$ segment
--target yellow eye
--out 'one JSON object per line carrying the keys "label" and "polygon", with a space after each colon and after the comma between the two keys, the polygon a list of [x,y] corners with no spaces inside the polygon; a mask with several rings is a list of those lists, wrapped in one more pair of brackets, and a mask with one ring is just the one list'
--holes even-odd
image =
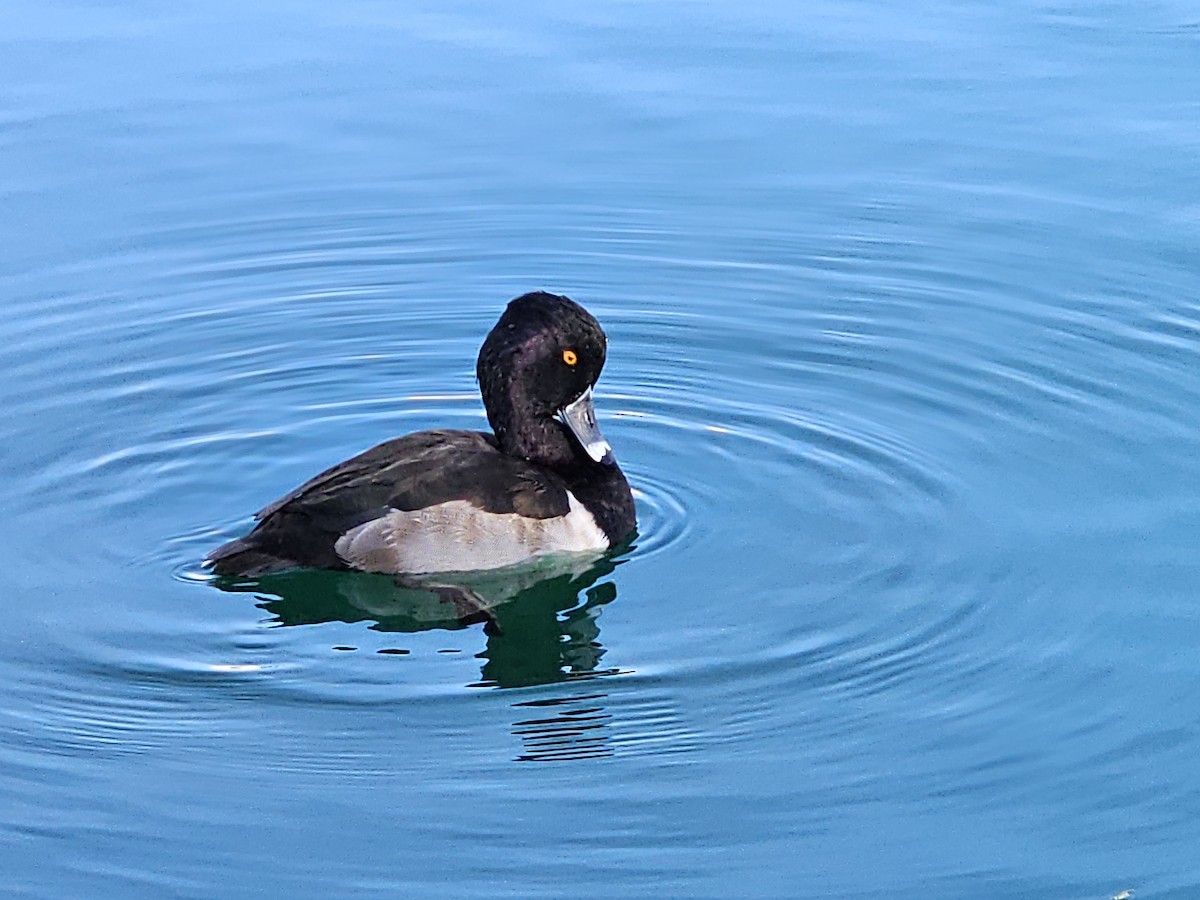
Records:
{"label": "yellow eye", "polygon": [[562,358],[565,363],[570,366],[575,366],[578,361],[578,357],[575,351],[570,349],[567,349],[562,352]]}

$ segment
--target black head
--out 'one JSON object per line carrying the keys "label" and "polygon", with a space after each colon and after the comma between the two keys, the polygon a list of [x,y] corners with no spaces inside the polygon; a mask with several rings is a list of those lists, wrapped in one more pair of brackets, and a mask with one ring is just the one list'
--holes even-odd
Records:
{"label": "black head", "polygon": [[605,361],[606,338],[597,320],[582,307],[566,297],[537,291],[512,300],[481,346],[476,371],[488,418],[503,451],[553,467],[566,467],[584,462],[589,458],[583,447],[555,417],[585,394],[598,379]]}

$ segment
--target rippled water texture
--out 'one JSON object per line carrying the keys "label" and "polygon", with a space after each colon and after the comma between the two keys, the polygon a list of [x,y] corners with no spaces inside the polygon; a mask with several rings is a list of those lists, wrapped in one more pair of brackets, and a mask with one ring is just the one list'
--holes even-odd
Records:
{"label": "rippled water texture", "polygon": [[[1190,4],[800,3],[256,4],[16,3],[0,12],[0,381],[5,647],[0,666],[0,894],[16,897],[608,897],[1083,898],[1200,897],[1200,728],[1197,723],[1200,563],[1200,268],[1200,18]],[[537,287],[570,294],[598,315],[610,337],[609,365],[596,393],[601,424],[635,486],[642,534],[613,559],[481,584],[494,606],[473,616],[378,577],[303,573],[219,591],[198,568],[206,549],[248,527],[252,512],[320,469],[389,436],[430,426],[485,427],[472,375],[476,348],[509,297]]]}

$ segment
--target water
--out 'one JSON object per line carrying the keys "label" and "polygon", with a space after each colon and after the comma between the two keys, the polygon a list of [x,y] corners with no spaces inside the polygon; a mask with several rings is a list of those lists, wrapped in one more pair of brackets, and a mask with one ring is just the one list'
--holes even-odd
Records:
{"label": "water", "polygon": [[[11,3],[0,13],[0,367],[5,651],[0,658],[0,893],[15,897],[562,897],[724,896],[1090,898],[1200,897],[1200,730],[1196,719],[1200,516],[1199,18],[1191,4],[783,3],[259,4]],[[477,346],[508,298],[537,287],[571,294],[599,316],[610,336],[609,364],[597,392],[601,423],[636,488],[642,532],[633,548],[598,567],[511,589],[496,631],[366,579],[307,574],[243,593],[215,590],[197,567],[206,549],[248,527],[251,512],[318,470],[388,436],[430,426],[483,426],[471,371]]]}

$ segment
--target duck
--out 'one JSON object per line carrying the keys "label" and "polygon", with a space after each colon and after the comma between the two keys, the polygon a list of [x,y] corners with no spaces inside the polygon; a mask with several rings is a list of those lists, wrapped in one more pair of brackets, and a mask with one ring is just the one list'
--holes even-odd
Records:
{"label": "duck", "polygon": [[606,361],[607,339],[597,319],[569,297],[536,290],[511,300],[484,340],[476,361],[476,376],[491,432],[451,429],[425,430],[388,440],[325,470],[256,513],[253,530],[212,550],[204,562],[214,575],[252,578],[295,569],[352,570],[410,577],[501,569],[556,554],[602,554],[624,543],[637,529],[632,489],[597,424],[593,391]]}

